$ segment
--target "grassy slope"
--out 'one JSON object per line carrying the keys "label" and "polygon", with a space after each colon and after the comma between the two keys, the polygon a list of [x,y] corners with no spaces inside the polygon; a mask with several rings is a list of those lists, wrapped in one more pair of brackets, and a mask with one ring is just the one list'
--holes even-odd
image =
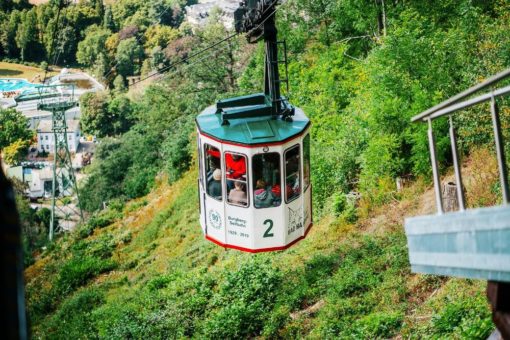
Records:
{"label": "grassy slope", "polygon": [[[40,79],[34,79],[37,75],[42,79],[44,76],[44,71],[40,68],[18,64],[4,62],[0,62],[0,77],[5,78],[23,78],[29,81],[40,82]],[[48,75],[51,76],[56,74],[56,72],[48,72]]]}
{"label": "grassy slope", "polygon": [[[459,337],[482,338],[490,332],[492,325],[484,293],[484,282],[410,274],[402,224],[404,216],[430,213],[433,208],[433,194],[418,181],[394,201],[378,209],[354,225],[333,217],[325,217],[316,223],[308,238],[287,251],[270,254],[251,255],[220,248],[204,240],[198,222],[195,170],[190,172],[173,186],[162,184],[146,198],[130,203],[122,213],[108,212],[106,220],[125,214],[110,226],[95,229],[90,237],[83,231],[60,241],[26,272],[29,307],[35,335],[56,338],[108,337],[161,338],[188,336],[222,338],[254,335],[291,337],[306,336],[313,338],[334,337]],[[472,165],[475,169],[484,163]]]}

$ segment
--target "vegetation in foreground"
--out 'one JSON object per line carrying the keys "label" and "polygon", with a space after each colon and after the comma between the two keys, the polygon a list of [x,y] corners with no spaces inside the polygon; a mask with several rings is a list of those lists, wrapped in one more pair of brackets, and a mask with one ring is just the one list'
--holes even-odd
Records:
{"label": "vegetation in foreground", "polygon": [[[438,338],[442,337],[485,338],[493,328],[484,291],[485,282],[410,274],[402,223],[403,214],[423,213],[422,208],[434,195],[421,181],[401,193],[400,201],[385,205],[368,217],[353,224],[347,222],[345,216],[324,218],[317,223],[308,237],[289,250],[275,253],[254,255],[223,249],[204,240],[200,229],[194,222],[198,219],[194,169],[172,186],[161,184],[148,197],[112,207],[97,215],[78,231],[61,239],[43,254],[40,260],[26,270],[28,301],[34,335],[51,338],[165,338],[188,337],[221,339],[255,336],[293,338],[299,337],[322,338],[388,338],[400,335],[415,338]],[[498,168],[484,166],[485,153],[482,149],[469,167],[480,167],[491,172]],[[482,193],[479,198],[494,199],[494,193]],[[476,188],[478,181],[473,177],[469,189]]]}

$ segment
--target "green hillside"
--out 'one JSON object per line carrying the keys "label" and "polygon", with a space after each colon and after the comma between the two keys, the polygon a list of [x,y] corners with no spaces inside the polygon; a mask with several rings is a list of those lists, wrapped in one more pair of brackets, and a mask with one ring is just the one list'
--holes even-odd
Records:
{"label": "green hillside", "polygon": [[[26,255],[36,262],[26,269],[28,308],[35,338],[301,338],[486,338],[494,328],[485,295],[485,282],[410,274],[403,224],[404,217],[434,213],[426,124],[411,124],[410,117],[510,66],[510,1],[454,0],[429,1],[289,0],[277,12],[279,36],[288,42],[291,103],[304,109],[312,122],[312,181],[315,225],[307,238],[286,251],[254,255],[223,249],[203,239],[198,221],[194,121],[198,113],[219,99],[261,91],[263,84],[263,48],[238,37],[181,64],[166,75],[127,90],[126,77],[143,76],[196,53],[229,35],[214,12],[206,26],[193,30],[183,20],[182,11],[152,26],[146,17],[153,17],[166,4],[181,9],[192,1],[170,0],[156,3],[118,0],[103,8],[100,1],[82,1],[69,13],[90,13],[89,27],[75,33],[74,48],[67,56],[92,70],[110,84],[110,92],[85,94],[80,101],[82,130],[100,138],[93,164],[84,170],[87,179],[80,183],[81,201],[89,220],[72,234],[63,235],[40,253],[40,243],[27,239]],[[500,199],[490,117],[486,108],[468,109],[455,117],[469,208],[499,203]],[[441,174],[446,181],[452,178],[447,119],[434,122]],[[27,20],[42,8],[6,9],[2,26],[21,16]],[[501,119],[508,148],[510,117],[507,99],[502,101]],[[31,227],[28,203],[19,198],[26,231]],[[7,56],[18,54],[15,36],[0,43],[11,48]],[[411,185],[398,193],[395,178],[411,178]],[[354,191],[359,200],[350,199]]]}
{"label": "green hillside", "polygon": [[[384,206],[355,224],[348,223],[345,218],[325,217],[317,221],[308,237],[287,251],[254,255],[221,248],[203,239],[198,220],[195,170],[191,170],[172,186],[162,183],[147,197],[111,208],[103,212],[78,231],[61,239],[43,254],[41,259],[26,271],[29,310],[35,336],[46,338],[165,338],[192,337],[201,338],[272,337],[351,338],[428,337],[485,338],[493,328],[486,299],[484,282],[410,274],[402,223],[404,215],[430,213],[433,206],[433,190],[419,181],[402,193],[398,200]],[[491,173],[497,170],[494,162],[486,164],[487,151],[481,150],[470,161],[470,166]],[[474,176],[468,179],[470,190],[481,184]]]}

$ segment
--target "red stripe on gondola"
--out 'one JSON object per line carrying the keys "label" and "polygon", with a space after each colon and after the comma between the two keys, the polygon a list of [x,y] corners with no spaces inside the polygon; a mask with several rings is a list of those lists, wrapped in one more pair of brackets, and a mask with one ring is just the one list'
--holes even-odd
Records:
{"label": "red stripe on gondola", "polygon": [[274,251],[284,250],[290,247],[299,241],[305,238],[311,229],[314,223],[310,223],[304,235],[298,238],[287,245],[286,246],[266,248],[257,249],[253,249],[242,247],[237,246],[223,243],[215,239],[208,235],[206,235],[206,239],[216,244],[225,248],[233,249],[251,253],[269,252]]}

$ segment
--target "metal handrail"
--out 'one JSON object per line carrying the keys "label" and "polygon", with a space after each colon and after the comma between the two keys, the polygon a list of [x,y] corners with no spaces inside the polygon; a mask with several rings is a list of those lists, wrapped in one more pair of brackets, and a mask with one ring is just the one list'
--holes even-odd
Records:
{"label": "metal handrail", "polygon": [[466,98],[503,80],[510,77],[510,68],[456,95],[412,118],[411,122],[423,121],[428,123],[428,135],[436,201],[437,211],[439,215],[444,213],[440,178],[432,120],[448,115],[450,128],[449,130],[455,174],[457,184],[457,195],[460,211],[465,211],[465,198],[461,171],[457,149],[457,138],[455,128],[453,123],[452,114],[460,110],[468,108],[478,104],[490,101],[490,108],[492,119],[495,145],[497,156],[500,180],[502,190],[503,204],[510,205],[510,190],[508,180],[508,171],[507,167],[498,105],[496,99],[498,97],[510,94],[510,86],[503,87],[478,96],[461,102],[462,99]]}

